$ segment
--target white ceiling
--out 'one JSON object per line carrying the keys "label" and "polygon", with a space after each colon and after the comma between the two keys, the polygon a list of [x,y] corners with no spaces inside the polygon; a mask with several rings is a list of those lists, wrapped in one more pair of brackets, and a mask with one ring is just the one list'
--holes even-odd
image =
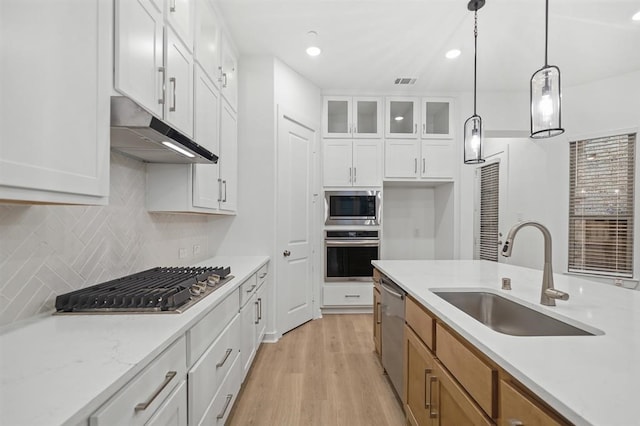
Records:
{"label": "white ceiling", "polygon": [[[473,88],[473,12],[467,11],[467,0],[217,0],[224,18],[241,55],[248,54],[274,55],[321,88],[393,93],[403,89],[393,84],[396,77],[418,77],[417,83],[408,90],[435,92],[468,91]],[[640,22],[631,20],[632,15],[640,10],[640,0],[551,0],[549,26],[549,63],[559,66],[564,88],[615,75],[640,70]],[[527,90],[532,73],[544,65],[544,0],[488,0],[478,14],[478,91]],[[316,30],[323,54],[312,59],[305,52],[308,30]],[[463,54],[455,60],[446,59],[443,54],[451,48],[459,48]]]}

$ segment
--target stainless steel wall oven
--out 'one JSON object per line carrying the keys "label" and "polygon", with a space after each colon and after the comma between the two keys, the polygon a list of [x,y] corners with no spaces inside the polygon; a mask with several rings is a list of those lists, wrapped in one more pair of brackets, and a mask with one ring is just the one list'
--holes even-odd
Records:
{"label": "stainless steel wall oven", "polygon": [[325,225],[380,225],[381,201],[381,196],[380,191],[374,190],[369,190],[365,191],[325,191]]}
{"label": "stainless steel wall oven", "polygon": [[325,232],[325,281],[372,281],[373,271],[373,267],[370,261],[379,259],[379,235],[378,231],[359,230],[344,231],[340,230],[329,230]]}

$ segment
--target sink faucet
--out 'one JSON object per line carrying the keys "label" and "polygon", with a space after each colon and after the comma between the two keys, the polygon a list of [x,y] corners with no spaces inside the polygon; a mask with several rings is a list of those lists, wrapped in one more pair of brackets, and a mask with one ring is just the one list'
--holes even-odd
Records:
{"label": "sink faucet", "polygon": [[549,230],[543,225],[534,221],[522,221],[514,225],[510,230],[508,234],[501,253],[505,257],[511,257],[513,246],[513,240],[520,229],[527,226],[532,226],[540,230],[544,237],[544,263],[541,294],[541,299],[540,304],[548,306],[555,306],[555,299],[565,300],[569,300],[569,294],[555,289],[553,281],[552,260],[552,239]]}

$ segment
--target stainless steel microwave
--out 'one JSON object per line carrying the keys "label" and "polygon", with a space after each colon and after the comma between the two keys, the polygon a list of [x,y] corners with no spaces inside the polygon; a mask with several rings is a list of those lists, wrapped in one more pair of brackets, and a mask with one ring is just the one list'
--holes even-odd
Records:
{"label": "stainless steel microwave", "polygon": [[379,225],[381,212],[381,196],[380,191],[374,190],[367,190],[363,191],[325,191],[325,225]]}

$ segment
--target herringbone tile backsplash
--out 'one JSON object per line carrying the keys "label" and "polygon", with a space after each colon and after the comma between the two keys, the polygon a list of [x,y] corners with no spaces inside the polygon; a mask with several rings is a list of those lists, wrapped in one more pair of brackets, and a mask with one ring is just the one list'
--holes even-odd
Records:
{"label": "herringbone tile backsplash", "polygon": [[[48,206],[0,205],[0,326],[38,315],[53,312],[55,297],[60,294],[156,266],[165,266],[191,264],[215,255],[215,218],[201,215],[175,215],[148,213],[145,207],[145,164],[116,153],[111,153],[110,197],[108,206]],[[178,255],[180,248],[186,248],[187,256],[180,260]],[[200,245],[200,254],[193,255],[193,245]]]}

